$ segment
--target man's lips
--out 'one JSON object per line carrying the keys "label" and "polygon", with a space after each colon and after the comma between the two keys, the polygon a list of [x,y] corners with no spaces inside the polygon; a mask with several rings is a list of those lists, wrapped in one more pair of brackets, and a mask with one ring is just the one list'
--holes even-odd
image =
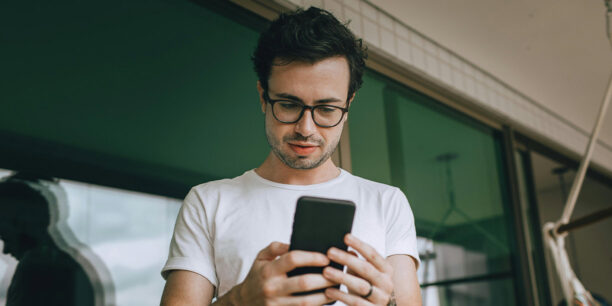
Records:
{"label": "man's lips", "polygon": [[307,155],[315,151],[318,146],[316,145],[311,144],[293,143],[289,143],[290,148],[297,154],[300,155]]}

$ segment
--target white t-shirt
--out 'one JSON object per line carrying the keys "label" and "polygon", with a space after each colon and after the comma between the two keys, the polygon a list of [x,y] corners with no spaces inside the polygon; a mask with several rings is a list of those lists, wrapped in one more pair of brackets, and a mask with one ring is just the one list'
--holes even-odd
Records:
{"label": "white t-shirt", "polygon": [[215,286],[218,296],[222,296],[233,287],[244,280],[258,252],[275,240],[289,244],[297,199],[303,195],[350,200],[355,203],[356,209],[352,232],[358,238],[369,244],[385,257],[396,254],[410,255],[419,262],[413,214],[405,196],[398,188],[360,178],[342,170],[339,176],[324,183],[308,185],[292,185],[276,183],[260,177],[253,169],[236,178],[209,182],[193,187],[186,197],[178,215],[167,261],[162,270],[163,278],[171,270],[188,270],[199,274],[206,278]]}

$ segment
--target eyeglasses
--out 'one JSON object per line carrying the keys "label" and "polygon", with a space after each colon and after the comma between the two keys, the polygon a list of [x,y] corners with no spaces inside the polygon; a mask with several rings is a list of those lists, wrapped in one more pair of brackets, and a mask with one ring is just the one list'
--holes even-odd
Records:
{"label": "eyeglasses", "polygon": [[331,105],[323,105],[309,106],[302,103],[290,100],[280,99],[271,100],[266,91],[264,94],[264,98],[272,107],[272,112],[275,119],[283,123],[290,124],[298,122],[302,117],[306,109],[310,110],[313,121],[317,126],[327,128],[336,126],[341,122],[344,115],[349,109]]}

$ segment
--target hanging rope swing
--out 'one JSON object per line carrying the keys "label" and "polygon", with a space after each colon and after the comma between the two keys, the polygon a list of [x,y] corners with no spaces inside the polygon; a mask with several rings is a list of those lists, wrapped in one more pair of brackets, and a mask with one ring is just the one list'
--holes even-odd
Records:
{"label": "hanging rope swing", "polygon": [[[601,104],[596,122],[590,137],[586,152],[582,159],[564,208],[561,218],[556,222],[549,222],[544,225],[543,230],[544,237],[546,244],[552,255],[554,263],[561,285],[567,305],[599,306],[600,305],[583,285],[575,274],[570,264],[569,258],[565,246],[565,239],[569,231],[578,227],[601,220],[612,215],[612,210],[610,209],[595,213],[570,223],[569,220],[575,207],[576,201],[583,183],[586,172],[592,156],[608,105],[612,96],[612,75],[611,75],[605,96]],[[606,14],[606,32],[611,48],[612,44],[610,25],[610,17],[612,14],[612,5],[610,0],[604,0],[607,9]]]}

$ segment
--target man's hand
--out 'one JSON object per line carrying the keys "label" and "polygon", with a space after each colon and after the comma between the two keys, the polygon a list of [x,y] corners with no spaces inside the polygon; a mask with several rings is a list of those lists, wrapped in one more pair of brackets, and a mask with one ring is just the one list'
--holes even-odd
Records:
{"label": "man's hand", "polygon": [[345,235],[345,243],[361,254],[366,260],[360,259],[354,254],[334,248],[331,248],[328,252],[328,257],[332,260],[343,265],[346,265],[349,273],[344,273],[337,269],[330,267],[325,267],[323,275],[332,282],[344,284],[349,290],[349,294],[334,288],[330,288],[326,289],[325,293],[331,300],[338,300],[348,305],[389,305],[394,287],[393,278],[393,268],[374,248],[358,239],[350,234]]}
{"label": "man's hand", "polygon": [[330,261],[324,254],[304,251],[289,251],[289,245],[277,242],[273,242],[261,251],[257,256],[245,280],[231,291],[233,303],[237,305],[321,305],[333,301],[323,293],[319,293],[301,296],[292,296],[291,293],[304,292],[329,287],[337,284],[318,274],[309,274],[287,277],[286,273],[298,267],[313,266],[322,267],[328,265]]}

